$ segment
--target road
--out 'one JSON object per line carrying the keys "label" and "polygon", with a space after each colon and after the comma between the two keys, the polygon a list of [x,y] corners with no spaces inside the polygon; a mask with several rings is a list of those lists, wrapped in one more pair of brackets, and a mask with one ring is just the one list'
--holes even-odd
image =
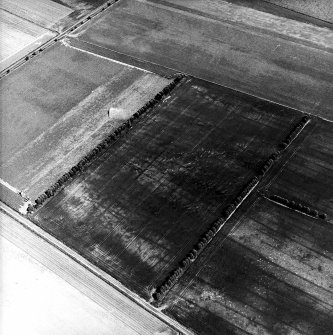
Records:
{"label": "road", "polygon": [[156,335],[191,334],[180,325],[163,315],[160,311],[141,301],[115,280],[98,269],[68,248],[2,203],[0,203],[0,231],[1,267],[7,269],[2,274],[1,307],[1,334],[19,334],[23,327],[25,334],[88,334],[90,329],[95,334],[152,334]]}

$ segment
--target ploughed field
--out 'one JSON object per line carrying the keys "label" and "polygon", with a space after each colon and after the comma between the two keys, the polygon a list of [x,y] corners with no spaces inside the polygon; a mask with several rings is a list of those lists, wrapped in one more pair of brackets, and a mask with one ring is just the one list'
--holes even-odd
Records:
{"label": "ploughed field", "polygon": [[332,246],[333,230],[332,224],[326,221],[308,216],[270,201],[263,197],[253,198],[231,218],[227,226],[219,232],[208,248],[204,251],[170,292],[164,302],[164,311],[199,334],[328,334],[332,334],[333,328],[332,310],[333,306],[333,250]]}
{"label": "ploughed field", "polygon": [[331,334],[333,330],[332,314],[333,306],[333,252],[332,243],[333,233],[331,204],[333,197],[333,192],[330,186],[332,177],[331,161],[332,145],[331,140],[332,124],[317,118],[312,118],[294,139],[283,155],[264,176],[258,188],[241,205],[234,215],[222,225],[221,229],[210,242],[208,246],[172,284],[162,296],[162,305],[165,313],[200,334],[219,334],[223,332],[230,334],[256,334],[260,333],[289,334]]}
{"label": "ploughed field", "polygon": [[156,290],[184,258],[210,226],[244,190],[250,184],[255,187],[256,176],[264,173],[267,161],[304,117],[301,113],[196,79],[188,78],[158,105],[133,124],[127,134],[117,139],[102,155],[98,157],[79,175],[31,215],[37,224],[137,293],[147,299],[151,299]]}
{"label": "ploughed field", "polygon": [[123,0],[115,4],[112,9],[76,31],[73,37],[89,48],[93,45],[101,51],[124,55],[179,71],[300,110],[332,119],[331,108],[333,104],[332,49],[333,32],[329,29],[317,27],[305,23],[289,20],[266,13],[216,0],[149,0],[145,1]]}
{"label": "ploughed field", "polygon": [[1,111],[2,129],[1,167],[0,178],[24,193],[33,201],[54,183],[86,154],[99,144],[104,138],[172,81],[154,74],[79,50],[64,42],[56,44],[9,75],[2,79],[1,86],[2,107]]}

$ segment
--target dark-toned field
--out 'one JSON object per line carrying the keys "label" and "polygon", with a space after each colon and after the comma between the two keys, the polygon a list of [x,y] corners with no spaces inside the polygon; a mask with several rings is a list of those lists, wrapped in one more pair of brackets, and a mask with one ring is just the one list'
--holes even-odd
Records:
{"label": "dark-toned field", "polygon": [[1,85],[2,108],[1,113],[2,126],[1,169],[1,178],[28,195],[33,201],[45,191],[110,133],[165,87],[171,81],[157,75],[79,50],[60,42],[2,80]]}
{"label": "dark-toned field", "polygon": [[271,175],[263,187],[267,192],[268,195],[276,194],[296,203],[300,203],[304,206],[313,207],[320,212],[327,215],[326,219],[333,223],[333,188],[331,187],[333,179],[333,169],[332,165],[333,159],[333,127],[332,123],[318,119],[313,121],[314,125],[311,132],[301,144],[291,155],[282,167],[278,167],[278,172]]}
{"label": "dark-toned field", "polygon": [[250,206],[243,208],[230,220],[228,229],[220,231],[211,245],[194,263],[169,294],[165,301],[164,312],[200,334],[210,335],[215,334],[302,334],[313,335],[317,334],[328,335],[333,333],[332,305],[333,299],[333,250],[332,246],[333,226],[323,220],[315,219],[278,205],[263,198],[259,198]]}
{"label": "dark-toned field", "polygon": [[294,126],[303,117],[300,113],[196,79],[189,79],[131,129],[128,135],[118,140],[84,172],[33,214],[33,219],[36,223],[145,298],[149,299],[155,287],[161,284],[168,274],[197,242],[199,237],[259,171],[264,163]]}
{"label": "dark-toned field", "polygon": [[[179,1],[174,0],[134,1],[122,0],[113,6],[112,11],[107,11],[88,26],[84,27],[73,35],[81,41],[142,60],[174,69],[281,104],[332,119],[331,107],[333,103],[333,83],[332,31],[326,28],[320,28],[253,10],[213,0]],[[246,10],[252,11],[249,15]]]}

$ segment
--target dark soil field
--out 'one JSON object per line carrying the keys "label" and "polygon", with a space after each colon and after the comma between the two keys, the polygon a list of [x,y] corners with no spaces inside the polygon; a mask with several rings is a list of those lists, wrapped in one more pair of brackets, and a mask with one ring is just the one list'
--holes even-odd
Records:
{"label": "dark soil field", "polygon": [[[284,105],[332,119],[331,109],[333,104],[333,83],[332,31],[326,28],[321,28],[294,21],[292,29],[286,30],[290,23],[269,14],[237,6],[230,4],[222,10],[218,1],[182,1],[170,0],[134,1],[122,0],[90,24],[75,32],[75,37],[84,42],[155,64],[159,64],[174,69]],[[269,15],[266,19],[262,21],[262,15]],[[252,10],[251,14],[247,14],[246,10]],[[283,37],[279,31],[283,31]]]}
{"label": "dark soil field", "polygon": [[333,299],[333,249],[332,245],[333,233],[333,225],[323,220],[315,219],[278,205],[263,198],[259,198],[252,205],[242,208],[230,221],[231,230],[228,236],[221,230],[211,245],[199,257],[169,294],[163,306],[165,313],[180,321],[199,334],[211,335],[230,334],[317,334],[328,335],[333,333],[332,305]]}
{"label": "dark soil field", "polygon": [[24,191],[33,201],[98,144],[110,133],[165,87],[171,81],[154,74],[75,49],[66,44],[58,43],[8,76],[1,81],[1,96],[2,100],[1,119],[3,132],[1,136],[1,178],[18,189]]}
{"label": "dark soil field", "polygon": [[271,176],[264,187],[267,191],[268,195],[276,194],[284,198],[301,204],[304,206],[311,207],[320,212],[327,215],[327,220],[333,223],[333,189],[331,186],[333,179],[333,169],[332,165],[333,159],[333,127],[332,123],[318,119],[313,121],[315,124],[311,131],[303,142],[292,154],[288,160],[277,173]]}
{"label": "dark soil field", "polygon": [[107,151],[61,191],[33,214],[32,218],[37,224],[140,295],[149,300],[155,287],[161,284],[169,273],[183,258],[209,226],[259,171],[263,164],[303,115],[300,113],[196,79],[186,79],[163,103],[134,125],[127,135],[117,140]]}

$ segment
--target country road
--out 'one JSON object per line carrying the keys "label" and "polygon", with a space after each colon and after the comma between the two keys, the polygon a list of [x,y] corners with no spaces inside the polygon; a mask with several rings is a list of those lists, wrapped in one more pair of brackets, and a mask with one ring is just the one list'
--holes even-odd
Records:
{"label": "country road", "polygon": [[[33,224],[28,220],[16,213],[4,204],[0,202],[0,249],[1,253],[0,268],[7,270],[1,271],[0,312],[0,332],[4,335],[24,333],[29,334],[120,334],[145,334],[164,335],[184,333],[190,333],[154,309],[147,304],[140,306],[134,299],[140,298],[125,296],[129,293],[119,283],[119,288],[122,292],[115,288],[116,282],[102,273],[96,275],[94,267]],[[49,239],[50,243],[44,239]]]}

